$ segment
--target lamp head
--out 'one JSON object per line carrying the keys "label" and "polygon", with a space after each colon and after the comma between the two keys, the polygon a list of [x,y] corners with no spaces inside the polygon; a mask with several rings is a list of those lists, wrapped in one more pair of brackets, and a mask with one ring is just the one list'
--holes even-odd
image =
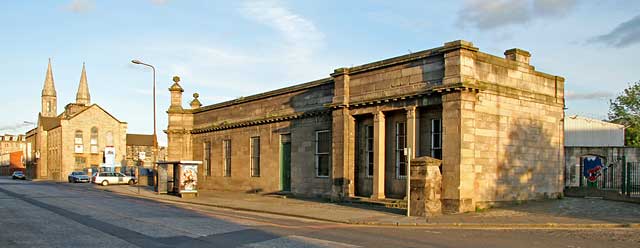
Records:
{"label": "lamp head", "polygon": [[137,60],[133,59],[135,60],[131,60],[132,63],[137,64],[143,64],[141,61]]}

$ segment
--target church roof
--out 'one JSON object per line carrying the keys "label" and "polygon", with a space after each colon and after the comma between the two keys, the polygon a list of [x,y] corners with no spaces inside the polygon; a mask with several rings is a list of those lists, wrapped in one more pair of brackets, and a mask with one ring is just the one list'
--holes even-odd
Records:
{"label": "church roof", "polygon": [[153,141],[153,135],[137,134],[127,134],[126,139],[126,143],[127,145],[148,146],[153,146],[154,142]]}
{"label": "church roof", "polygon": [[56,94],[53,76],[52,72],[51,59],[49,59],[48,66],[45,79],[44,86],[42,92],[42,96],[56,96]]}
{"label": "church roof", "polygon": [[97,104],[93,104],[89,106],[78,112],[73,114],[73,115],[68,116],[64,119],[72,119],[77,116],[91,108],[96,107],[108,115],[115,120],[122,123],[126,123],[119,120],[112,115],[108,112],[98,105]]}
{"label": "church roof", "polygon": [[40,122],[42,126],[45,131],[48,131],[55,128],[60,126],[60,118],[56,117],[48,117],[40,116]]}

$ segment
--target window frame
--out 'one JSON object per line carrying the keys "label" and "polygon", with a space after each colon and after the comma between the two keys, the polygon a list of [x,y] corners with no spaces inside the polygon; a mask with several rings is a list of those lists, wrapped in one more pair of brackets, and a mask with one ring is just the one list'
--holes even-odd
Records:
{"label": "window frame", "polygon": [[222,146],[223,152],[222,150],[223,166],[224,170],[223,171],[223,176],[226,177],[231,177],[231,139],[224,139],[222,142]]}
{"label": "window frame", "polygon": [[375,158],[374,149],[374,129],[373,125],[365,125],[365,176],[368,178],[372,178],[375,172],[374,163]]}
{"label": "window frame", "polygon": [[99,132],[98,128],[94,126],[94,127],[91,128],[90,137],[90,153],[95,154],[99,154]]}
{"label": "window frame", "polygon": [[[260,148],[261,150],[260,136],[252,136],[254,137],[250,137],[250,176],[253,177],[260,177]],[[256,148],[256,140],[257,142],[257,151]]]}
{"label": "window frame", "polygon": [[[320,142],[319,135],[322,133],[329,133],[329,138],[331,139],[331,131],[327,129],[323,130],[319,130],[315,131],[315,155],[314,153],[315,161],[315,176],[319,178],[326,178],[330,177],[331,173],[331,149],[328,150],[330,151],[324,152],[319,152]],[[327,174],[325,175],[320,175],[320,161],[321,157],[325,157],[326,155],[327,165]],[[329,140],[330,144],[332,140]]]}
{"label": "window frame", "polygon": [[211,154],[212,150],[211,143],[210,141],[207,141],[203,143],[203,159],[204,167],[203,165],[204,172],[204,176],[211,176]]}
{"label": "window frame", "polygon": [[74,153],[79,154],[84,153],[83,138],[83,131],[79,130],[76,130],[74,134]]}
{"label": "window frame", "polygon": [[[431,146],[430,153],[431,157],[441,159],[442,159],[442,120],[440,119],[431,119]],[[435,124],[436,120],[439,124],[439,130],[435,130]],[[437,136],[439,146],[435,146],[436,134]],[[436,155],[436,151],[440,151],[440,157],[438,158]]]}
{"label": "window frame", "polygon": [[[407,164],[406,157],[404,154],[404,150],[407,144],[406,136],[407,132],[406,127],[406,123],[401,121],[395,122],[395,143],[395,147],[394,151],[395,157],[395,161],[396,179],[406,179],[406,166]],[[404,145],[400,146],[400,138],[403,138],[403,144]],[[400,124],[403,128],[403,134],[400,133]],[[400,169],[403,164],[405,166],[404,170]]]}

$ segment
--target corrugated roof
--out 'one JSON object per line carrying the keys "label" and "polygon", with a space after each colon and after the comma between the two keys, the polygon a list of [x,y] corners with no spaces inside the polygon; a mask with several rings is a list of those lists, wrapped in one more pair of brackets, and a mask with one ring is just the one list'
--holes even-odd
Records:
{"label": "corrugated roof", "polygon": [[127,134],[126,139],[126,144],[129,145],[148,146],[153,146],[154,142],[153,141],[153,135],[137,134]]}

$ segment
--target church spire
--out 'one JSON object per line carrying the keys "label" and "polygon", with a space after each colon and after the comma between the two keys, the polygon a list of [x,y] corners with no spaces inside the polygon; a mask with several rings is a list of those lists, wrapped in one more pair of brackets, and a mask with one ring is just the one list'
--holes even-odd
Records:
{"label": "church spire", "polygon": [[87,80],[86,72],[85,68],[85,64],[83,62],[83,64],[80,81],[76,97],[76,103],[79,104],[90,105],[90,95]]}
{"label": "church spire", "polygon": [[42,96],[56,96],[56,94],[53,76],[51,63],[51,59],[49,58],[47,71],[46,74],[44,85],[42,92]]}
{"label": "church spire", "polygon": [[51,59],[49,58],[47,71],[45,78],[44,86],[42,90],[41,101],[41,114],[45,117],[55,117],[57,114],[57,100],[51,63]]}

